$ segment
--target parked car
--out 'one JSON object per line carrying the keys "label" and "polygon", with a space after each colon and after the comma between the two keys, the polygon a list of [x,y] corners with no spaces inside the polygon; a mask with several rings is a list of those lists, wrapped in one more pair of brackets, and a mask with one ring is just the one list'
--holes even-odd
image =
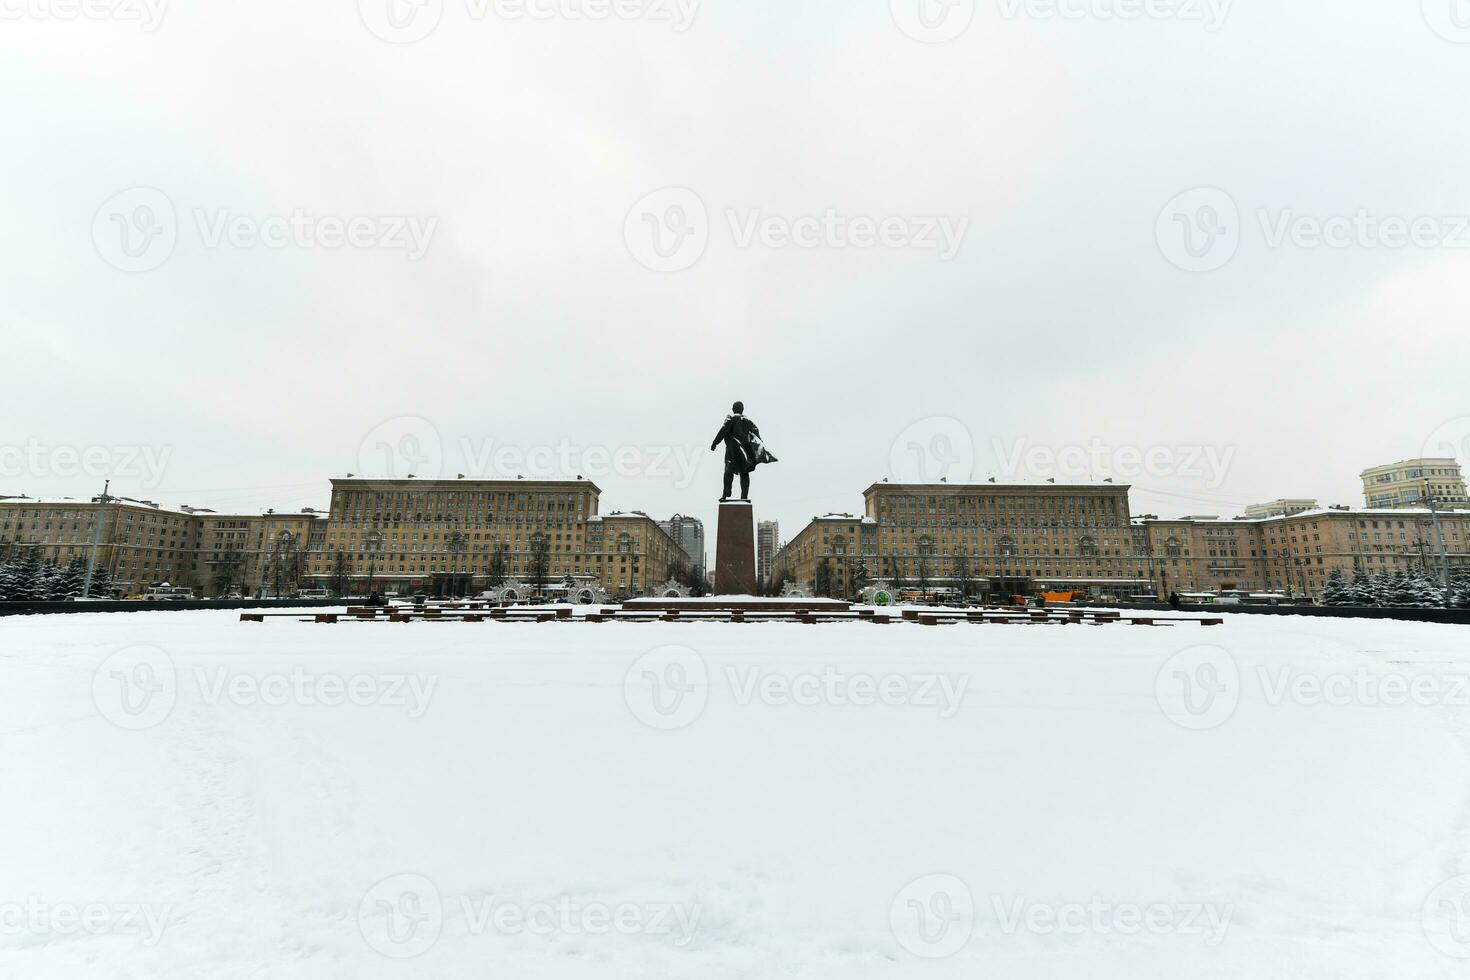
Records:
{"label": "parked car", "polygon": [[305,589],[300,591],[296,594],[296,598],[308,600],[324,600],[332,598],[328,589]]}
{"label": "parked car", "polygon": [[165,584],[151,588],[141,597],[146,601],[187,601],[195,599],[194,590],[184,587],[175,587]]}

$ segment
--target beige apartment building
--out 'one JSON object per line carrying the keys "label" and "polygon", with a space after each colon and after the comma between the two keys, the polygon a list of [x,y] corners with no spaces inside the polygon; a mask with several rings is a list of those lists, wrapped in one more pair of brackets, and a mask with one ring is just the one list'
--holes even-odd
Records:
{"label": "beige apartment building", "polygon": [[849,594],[854,580],[880,578],[933,589],[967,588],[1002,593],[1084,587],[1095,594],[1136,594],[1147,590],[1149,580],[1139,538],[1129,518],[1128,487],[1114,484],[978,485],[877,483],[866,489],[864,516],[834,515],[814,519],[775,556],[773,577],[816,587],[820,565],[835,594]]}
{"label": "beige apartment building", "polygon": [[320,534],[320,546],[307,555],[306,579],[324,587],[342,570],[357,590],[367,591],[369,580],[379,591],[477,593],[487,587],[497,555],[505,578],[529,581],[534,574],[537,552],[544,554],[547,582],[562,582],[570,576],[591,576],[613,595],[643,595],[687,563],[688,556],[656,522],[643,513],[598,515],[600,489],[589,481],[449,481],[333,479],[330,516]]}
{"label": "beige apartment building", "polygon": [[1459,463],[1454,458],[1422,458],[1369,468],[1361,473],[1365,503],[1369,509],[1420,508],[1428,506],[1431,497],[1439,509],[1470,509],[1470,498]]}
{"label": "beige apartment building", "polygon": [[[87,501],[63,498],[51,500],[0,500],[0,557],[7,557],[21,550],[35,550],[43,560],[64,564],[74,556],[89,558],[95,538],[98,543],[98,564],[125,595],[162,583],[193,587],[200,536],[198,520],[192,514],[166,510],[153,502],[112,500],[104,504],[98,497]],[[96,536],[100,520],[101,536]]]}
{"label": "beige apartment building", "polygon": [[1320,509],[1320,504],[1316,499],[1306,498],[1283,498],[1269,502],[1249,505],[1245,509],[1245,516],[1249,518],[1265,518],[1283,516],[1289,516],[1302,512]]}
{"label": "beige apartment building", "polygon": [[1421,569],[1435,576],[1440,570],[1438,533],[1443,535],[1447,563],[1452,572],[1470,570],[1470,513],[1439,514],[1437,535],[1435,515],[1426,510],[1356,510],[1332,508],[1271,518],[1225,520],[1204,518],[1140,521],[1147,535],[1148,561],[1159,593],[1223,590],[1281,591],[1318,597],[1334,568],[1349,577],[1359,568],[1368,573]]}
{"label": "beige apartment building", "polygon": [[1451,572],[1470,571],[1470,512],[1432,514],[1428,511],[1320,509],[1256,518],[1189,517],[1129,519],[1126,486],[1066,486],[1032,487],[877,484],[868,490],[866,516],[830,515],[814,519],[777,555],[775,575],[815,589],[821,566],[832,595],[852,596],[863,579],[885,579],[936,590],[955,588],[964,579],[972,591],[1004,595],[1083,588],[1093,595],[1127,595],[1230,590],[1274,591],[1319,597],[1331,572],[1421,570],[1438,574],[1440,534]]}

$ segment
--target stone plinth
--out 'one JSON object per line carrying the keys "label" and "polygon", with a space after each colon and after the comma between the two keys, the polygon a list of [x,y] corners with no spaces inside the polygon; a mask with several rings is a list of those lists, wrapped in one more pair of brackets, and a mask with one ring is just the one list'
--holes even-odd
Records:
{"label": "stone plinth", "polygon": [[756,595],[757,586],[753,510],[749,501],[732,501],[719,504],[714,585],[717,592],[727,595]]}

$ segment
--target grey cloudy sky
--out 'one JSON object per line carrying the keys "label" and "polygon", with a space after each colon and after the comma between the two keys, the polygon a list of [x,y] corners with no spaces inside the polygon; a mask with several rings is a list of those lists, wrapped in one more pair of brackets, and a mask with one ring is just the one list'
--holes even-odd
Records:
{"label": "grey cloudy sky", "polygon": [[121,494],[233,510],[326,506],[332,474],[591,475],[604,489],[603,508],[713,516],[720,472],[708,444],[733,399],[744,399],[782,463],[756,475],[757,510],[792,534],[814,513],[859,510],[864,486],[881,478],[1017,479],[1109,474],[1135,484],[1135,511],[1234,514],[1244,502],[1287,495],[1358,504],[1360,468],[1467,442],[1470,287],[1469,3],[1464,0],[1056,0],[365,0],[166,3],[158,0],[0,0],[4,210],[0,494],[88,495],[110,474]]}

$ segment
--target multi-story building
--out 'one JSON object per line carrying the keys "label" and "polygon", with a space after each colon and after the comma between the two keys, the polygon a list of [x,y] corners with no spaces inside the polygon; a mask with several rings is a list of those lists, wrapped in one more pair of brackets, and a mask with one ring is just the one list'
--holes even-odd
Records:
{"label": "multi-story building", "polygon": [[1432,498],[1434,506],[1444,509],[1470,509],[1470,498],[1459,463],[1454,458],[1423,458],[1369,468],[1361,473],[1366,506],[1370,509],[1419,508],[1428,506]]}
{"label": "multi-story building", "polygon": [[773,575],[817,588],[829,583],[832,594],[847,594],[866,577],[934,591],[955,590],[1007,593],[1046,589],[1085,588],[1095,593],[1134,594],[1147,590],[1149,581],[1138,538],[1130,521],[1127,486],[1104,484],[1034,486],[876,483],[865,490],[865,516],[833,515],[817,518],[781,549],[774,561]]}
{"label": "multi-story building", "polygon": [[1246,507],[1245,516],[1249,518],[1264,518],[1282,516],[1288,516],[1306,511],[1320,509],[1318,500],[1306,498],[1284,498],[1265,503],[1253,504]]}
{"label": "multi-story building", "polygon": [[611,593],[623,596],[646,594],[690,565],[688,553],[645,513],[597,515],[599,489],[588,481],[384,481],[349,479],[332,481],[332,509],[327,517],[314,512],[229,515],[189,507],[174,512],[148,501],[0,500],[0,558],[32,548],[45,560],[63,563],[75,555],[89,557],[99,518],[98,563],[124,592],[137,592],[161,583],[192,587],[204,596],[228,593],[286,595],[309,585],[362,593],[368,590],[465,594],[487,589],[493,576],[533,582],[539,573],[548,585],[579,576],[600,582]]}
{"label": "multi-story building", "polygon": [[97,563],[123,593],[136,592],[164,582],[182,586],[194,586],[199,537],[198,519],[192,514],[166,510],[153,502],[95,498],[85,501],[72,499],[0,501],[0,558],[24,550],[35,550],[43,560],[64,563],[76,556],[90,559],[93,543],[97,542]]}
{"label": "multi-story building", "polygon": [[1442,535],[1446,561],[1452,573],[1470,569],[1470,512],[1434,514],[1427,510],[1358,510],[1331,508],[1261,519],[1210,519],[1148,520],[1139,522],[1151,576],[1158,593],[1225,590],[1288,591],[1294,594],[1318,596],[1334,568],[1348,577],[1360,569],[1368,573],[1420,569],[1436,576],[1440,569],[1440,540]]}
{"label": "multi-story building", "polygon": [[706,572],[706,553],[705,532],[703,522],[699,519],[682,515],[676,515],[667,520],[658,522],[661,528],[680,545],[689,557],[690,566],[701,578]]}
{"label": "multi-story building", "polygon": [[615,513],[593,519],[588,525],[588,570],[614,598],[648,595],[690,566],[690,557],[685,549],[656,522],[641,512]]}
{"label": "multi-story building", "polygon": [[1174,519],[1129,519],[1127,488],[1110,485],[1036,487],[878,484],[868,489],[866,516],[832,515],[816,518],[777,553],[773,575],[834,595],[852,596],[863,583],[876,579],[933,592],[956,590],[1003,595],[1082,588],[1095,595],[1130,595],[1223,590],[1276,591],[1319,596],[1332,570],[1376,572],[1418,568],[1436,575],[1440,569],[1440,541],[1451,572],[1470,571],[1470,511],[1316,509],[1230,520],[1200,515]]}
{"label": "multi-story building", "polygon": [[771,580],[772,565],[776,552],[780,549],[779,523],[773,519],[758,522],[756,535],[757,553],[757,573],[759,586],[763,590],[768,588]]}
{"label": "multi-story building", "polygon": [[642,595],[688,564],[688,554],[654,521],[643,513],[598,515],[600,489],[589,481],[370,480],[353,478],[332,480],[332,504],[319,549],[308,554],[307,578],[326,587],[335,578],[346,578],[354,589],[472,595],[489,587],[496,577],[544,585],[582,576],[596,579],[615,595]]}

